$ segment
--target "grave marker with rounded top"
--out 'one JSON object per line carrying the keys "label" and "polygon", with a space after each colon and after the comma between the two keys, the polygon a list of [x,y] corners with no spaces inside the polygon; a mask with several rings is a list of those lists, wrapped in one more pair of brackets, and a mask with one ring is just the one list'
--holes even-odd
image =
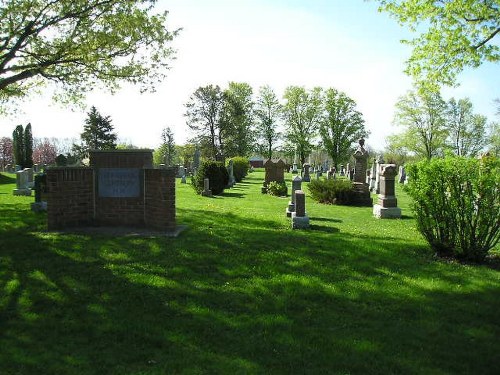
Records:
{"label": "grave marker with rounded top", "polygon": [[380,193],[378,199],[378,204],[374,205],[373,210],[374,216],[378,218],[401,218],[401,209],[397,207],[397,199],[395,195],[395,179],[397,172],[397,168],[395,164],[381,164],[379,176],[380,176]]}
{"label": "grave marker with rounded top", "polygon": [[291,199],[286,210],[286,215],[287,217],[291,217],[293,212],[295,211],[295,197],[296,199],[295,193],[296,191],[301,189],[302,178],[301,177],[297,175],[292,180],[292,184]]}
{"label": "grave marker with rounded top", "polygon": [[301,190],[296,190],[295,193],[295,212],[292,213],[292,229],[305,229],[309,228],[309,218],[306,213],[305,206],[305,193]]}

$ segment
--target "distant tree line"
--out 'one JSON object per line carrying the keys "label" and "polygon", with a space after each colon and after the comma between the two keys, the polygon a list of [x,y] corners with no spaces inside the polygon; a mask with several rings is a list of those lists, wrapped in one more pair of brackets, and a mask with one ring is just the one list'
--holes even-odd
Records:
{"label": "distant tree line", "polygon": [[334,88],[324,89],[318,86],[308,91],[305,87],[291,86],[286,88],[281,101],[270,86],[261,86],[255,98],[251,86],[247,83],[229,82],[228,87],[223,89],[217,85],[210,85],[198,88],[191,96],[186,104],[186,118],[187,124],[193,135],[191,142],[199,145],[203,156],[212,159],[239,156],[250,156],[253,152],[270,159],[276,155],[285,155],[291,158],[296,158],[302,165],[310,155],[312,151],[318,149],[325,150],[336,165],[349,159],[354,144],[359,138],[368,136],[362,115],[356,108],[356,102],[344,93]]}

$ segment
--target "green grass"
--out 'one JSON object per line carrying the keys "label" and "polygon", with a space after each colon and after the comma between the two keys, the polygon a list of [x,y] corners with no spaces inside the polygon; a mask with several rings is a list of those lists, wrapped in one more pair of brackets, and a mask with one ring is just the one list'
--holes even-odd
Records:
{"label": "green grass", "polygon": [[0,374],[304,374],[388,374],[498,374],[500,289],[500,272],[486,265],[470,265],[436,260],[415,228],[407,197],[399,190],[399,204],[405,216],[400,220],[378,220],[372,217],[371,208],[325,206],[307,200],[307,211],[311,221],[311,230],[293,231],[284,213],[288,200],[260,194],[263,172],[257,171],[220,197],[208,198],[196,196],[191,186],[177,183],[177,223],[190,226],[176,239],[59,234],[46,231],[46,214],[35,214],[28,208],[34,197],[12,197],[13,175],[0,176]]}

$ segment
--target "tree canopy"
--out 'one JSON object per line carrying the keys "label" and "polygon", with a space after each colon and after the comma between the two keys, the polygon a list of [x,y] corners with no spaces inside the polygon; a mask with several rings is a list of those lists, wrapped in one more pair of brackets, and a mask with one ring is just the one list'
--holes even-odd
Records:
{"label": "tree canopy", "polygon": [[76,100],[97,86],[102,86],[114,91],[123,82],[139,84],[142,90],[154,89],[155,84],[164,78],[174,52],[169,44],[179,31],[168,31],[166,27],[167,12],[160,14],[153,14],[155,0],[0,0],[0,100],[4,102],[13,98],[26,96],[32,89],[50,81],[55,82],[60,90],[59,95],[71,100]]}
{"label": "tree canopy", "polygon": [[274,149],[281,136],[280,132],[278,130],[278,126],[281,115],[281,105],[276,95],[270,86],[267,85],[260,88],[256,104],[255,115],[256,113],[256,127],[258,138],[260,142],[257,146],[267,158],[272,158]]}
{"label": "tree canopy", "polygon": [[486,61],[493,62],[500,62],[500,45],[494,41],[500,34],[500,0],[378,0],[381,4],[379,10],[389,12],[402,25],[407,25],[412,32],[422,32],[419,36],[409,41],[402,41],[413,47],[413,52],[407,63],[406,73],[413,77],[419,86],[435,90],[442,85],[455,85],[457,75],[466,67],[477,67]]}
{"label": "tree canopy", "polygon": [[361,113],[356,108],[356,102],[344,93],[332,88],[325,91],[324,107],[325,105],[325,114],[319,126],[319,132],[325,149],[331,158],[335,167],[341,162],[349,159],[353,152],[352,148],[352,144],[362,137],[367,137],[368,134],[364,126],[364,120]]}

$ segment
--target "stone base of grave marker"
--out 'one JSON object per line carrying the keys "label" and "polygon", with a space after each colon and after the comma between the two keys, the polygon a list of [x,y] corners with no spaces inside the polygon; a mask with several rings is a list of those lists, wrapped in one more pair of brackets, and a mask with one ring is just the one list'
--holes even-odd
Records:
{"label": "stone base of grave marker", "polygon": [[40,202],[35,202],[31,203],[31,210],[35,212],[42,212],[47,211],[47,202],[42,201]]}
{"label": "stone base of grave marker", "polygon": [[401,218],[401,209],[398,207],[383,207],[379,204],[377,204],[373,206],[373,215],[378,218]]}
{"label": "stone base of grave marker", "polygon": [[286,209],[286,217],[292,217],[292,213],[296,212],[295,211],[295,204],[290,201]]}
{"label": "stone base of grave marker", "polygon": [[363,183],[359,183],[355,182],[353,184],[354,191],[352,204],[356,206],[372,206],[373,202],[367,185]]}
{"label": "stone base of grave marker", "polygon": [[14,189],[13,191],[13,195],[18,196],[31,196],[32,194],[32,190],[28,188],[22,188],[20,189]]}
{"label": "stone base of grave marker", "polygon": [[307,229],[310,227],[309,218],[307,215],[302,217],[298,216],[296,212],[293,212],[291,217],[292,219],[292,229]]}

